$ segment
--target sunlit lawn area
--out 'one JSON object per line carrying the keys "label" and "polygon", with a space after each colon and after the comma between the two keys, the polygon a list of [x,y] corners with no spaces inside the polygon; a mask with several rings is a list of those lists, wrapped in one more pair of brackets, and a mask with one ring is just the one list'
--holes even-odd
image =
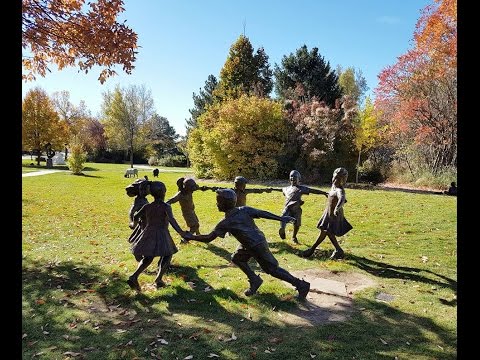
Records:
{"label": "sunlit lawn area", "polygon": [[[293,311],[302,305],[294,298],[295,290],[267,274],[262,274],[264,282],[257,295],[249,298],[242,294],[248,284],[245,275],[228,260],[238,243],[233,237],[218,238],[209,244],[194,242],[184,245],[174,230],[169,229],[180,250],[173,257],[173,266],[166,277],[168,287],[158,290],[153,287],[156,260],[139,279],[144,291],[139,295],[127,286],[126,280],[137,264],[129,250],[128,212],[133,200],[126,195],[124,188],[134,180],[122,177],[128,165],[87,163],[83,176],[75,176],[67,171],[47,175],[22,178],[22,335],[23,358],[56,359],[208,359],[456,359],[457,333],[457,263],[456,244],[457,198],[448,196],[415,194],[403,192],[346,189],[345,216],[355,228],[339,240],[347,255],[343,261],[327,260],[333,246],[326,239],[314,258],[304,259],[296,254],[312,243],[318,234],[316,224],[323,211],[326,198],[318,195],[304,196],[302,227],[298,236],[300,244],[291,243],[291,227],[287,227],[287,241],[278,237],[278,222],[260,219],[255,222],[265,234],[281,266],[291,271],[311,268],[342,272],[357,272],[371,277],[377,285],[354,294],[355,311],[347,321],[311,326],[289,326],[279,321],[278,311]],[[215,193],[198,191],[193,194],[201,232],[209,232],[223,216],[215,207]],[[247,195],[247,205],[280,214],[284,199],[280,192]],[[160,170],[159,179],[167,185],[167,199],[177,191],[175,182],[178,177],[192,174],[186,169],[170,172]],[[185,228],[179,205],[172,204],[178,223]],[[392,294],[394,301],[384,302],[375,299],[379,293]],[[233,186],[230,184],[198,180],[199,185]],[[153,178],[151,170],[139,169],[139,176]],[[21,171],[32,170],[24,166]]]}

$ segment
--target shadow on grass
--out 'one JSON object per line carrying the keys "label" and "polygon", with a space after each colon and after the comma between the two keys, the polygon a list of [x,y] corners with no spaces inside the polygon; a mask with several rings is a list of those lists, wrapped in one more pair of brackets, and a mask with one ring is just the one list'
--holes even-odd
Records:
{"label": "shadow on grass", "polygon": [[282,241],[270,242],[268,244],[271,251],[274,255],[278,254],[278,255],[282,254],[287,253],[299,254],[301,251],[290,244],[292,240],[280,240]]}
{"label": "shadow on grass", "polygon": [[[405,280],[415,281],[438,286],[448,288],[456,292],[457,288],[457,281],[431,271],[427,270],[410,267],[400,266],[396,266],[386,263],[373,260],[347,253],[345,260],[346,262],[367,272],[378,277],[402,279]],[[441,279],[441,280],[433,279],[423,275],[420,273],[425,273],[433,275]]]}
{"label": "shadow on grass", "polygon": [[224,259],[229,262],[231,262],[231,256],[232,254],[228,251],[221,247],[219,247],[212,243],[208,243],[206,247],[206,249],[210,251],[216,255]]}
{"label": "shadow on grass", "polygon": [[[175,286],[138,294],[128,288],[125,277],[114,271],[109,273],[94,265],[74,261],[57,263],[23,258],[22,278],[22,358],[64,358],[69,356],[85,359],[153,358],[170,359],[183,359],[192,354],[195,358],[208,358],[211,353],[226,359],[249,359],[296,358],[300,354],[322,354],[322,359],[354,358],[371,359],[390,359],[395,351],[411,356],[420,355],[440,359],[453,357],[456,347],[456,336],[427,317],[413,316],[379,302],[360,299],[358,304],[366,310],[356,314],[349,323],[338,323],[326,326],[300,327],[279,326],[261,312],[258,319],[249,320],[249,309],[265,306],[287,309],[295,307],[295,301],[285,301],[274,294],[259,294],[251,298],[240,296],[226,287],[216,288],[198,276],[197,269],[186,266],[176,266],[171,272]],[[439,340],[446,349],[442,351],[431,342],[432,337]],[[389,346],[379,341],[380,336]],[[269,342],[279,338],[280,342]]]}
{"label": "shadow on grass", "polygon": [[434,190],[411,189],[407,188],[397,187],[391,187],[361,183],[357,184],[353,183],[348,183],[344,188],[351,189],[356,189],[374,191],[379,191],[377,190],[386,191],[390,191],[403,192],[421,194],[444,195],[442,191]]}
{"label": "shadow on grass", "polygon": [[71,175],[84,177],[87,178],[104,178],[103,176],[99,176],[95,175],[86,174],[82,172],[83,173],[77,174],[71,174]]}

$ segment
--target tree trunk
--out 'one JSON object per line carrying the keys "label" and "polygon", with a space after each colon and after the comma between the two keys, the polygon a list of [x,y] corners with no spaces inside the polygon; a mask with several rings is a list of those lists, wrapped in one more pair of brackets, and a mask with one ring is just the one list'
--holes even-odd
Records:
{"label": "tree trunk", "polygon": [[361,158],[361,148],[358,153],[358,157],[356,173],[356,179],[355,183],[357,184],[358,183],[359,171],[360,164]]}
{"label": "tree trunk", "polygon": [[408,160],[408,156],[406,154],[405,156],[405,160],[410,171],[413,178],[415,179],[415,175],[412,169]]}
{"label": "tree trunk", "polygon": [[132,169],[133,167],[133,146],[130,150],[130,163]]}

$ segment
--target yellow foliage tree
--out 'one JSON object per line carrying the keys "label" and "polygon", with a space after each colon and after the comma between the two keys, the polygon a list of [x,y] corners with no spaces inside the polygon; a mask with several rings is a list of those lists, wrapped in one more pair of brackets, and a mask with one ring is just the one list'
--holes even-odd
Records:
{"label": "yellow foliage tree", "polygon": [[356,182],[358,182],[358,175],[361,162],[361,157],[362,151],[367,151],[377,145],[380,138],[381,131],[378,119],[379,119],[379,114],[376,110],[373,103],[369,97],[367,97],[364,106],[359,112],[355,128],[355,145],[358,152],[358,157],[356,177]]}
{"label": "yellow foliage tree", "polygon": [[251,178],[264,179],[278,176],[278,160],[285,154],[286,132],[286,125],[280,103],[269,99],[244,95],[237,99],[231,99],[212,105],[198,118],[198,127],[191,131],[188,141],[187,146],[192,166],[197,176],[218,178],[227,180],[239,175]]}
{"label": "yellow foliage tree", "polygon": [[53,104],[45,91],[39,87],[35,87],[27,93],[22,104],[22,148],[31,150],[36,152],[37,156],[37,164],[40,165],[40,158],[41,152],[47,143],[51,144],[53,150],[62,148],[68,137],[65,123],[60,121],[58,115],[54,109]]}
{"label": "yellow foliage tree", "polygon": [[122,0],[104,0],[90,1],[85,7],[85,0],[22,0],[22,48],[27,51],[22,57],[22,63],[24,71],[22,78],[26,80],[34,80],[37,73],[44,78],[50,63],[56,64],[59,70],[69,66],[77,66],[86,73],[94,66],[102,67],[98,80],[103,83],[108,77],[117,74],[112,68],[117,64],[121,65],[126,73],[130,74],[133,68],[133,64],[136,59],[137,34],[123,23],[116,22],[118,14],[124,11]]}
{"label": "yellow foliage tree", "polygon": [[71,153],[67,160],[67,165],[74,175],[81,175],[84,168],[84,164],[87,159],[87,155],[85,151],[81,142],[77,140],[73,140],[71,147]]}

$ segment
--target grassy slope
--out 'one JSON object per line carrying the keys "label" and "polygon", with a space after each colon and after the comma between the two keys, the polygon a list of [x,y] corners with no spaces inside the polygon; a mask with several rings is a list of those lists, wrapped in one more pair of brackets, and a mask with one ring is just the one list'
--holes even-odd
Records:
{"label": "grassy slope", "polygon": [[[125,165],[107,164],[87,164],[86,176],[74,176],[66,172],[22,179],[22,240],[23,290],[22,349],[24,358],[62,359],[81,355],[86,359],[152,359],[183,359],[189,355],[205,360],[211,352],[223,359],[291,359],[295,358],[352,359],[456,359],[456,323],[456,198],[452,197],[395,192],[347,189],[346,217],[355,228],[340,240],[348,258],[339,262],[326,260],[333,246],[326,240],[315,257],[307,260],[297,256],[296,252],[312,243],[317,235],[316,224],[323,210],[325,197],[316,195],[305,196],[303,223],[298,237],[301,244],[279,240],[278,222],[260,219],[256,222],[264,232],[281,266],[291,270],[311,268],[360,272],[373,276],[379,287],[364,290],[354,297],[358,310],[349,322],[319,326],[294,328],[277,322],[276,311],[294,309],[299,305],[292,297],[296,293],[280,281],[264,274],[264,284],[256,297],[246,298],[242,293],[248,283],[242,272],[229,264],[229,256],[237,244],[234,238],[217,239],[208,245],[195,242],[179,245],[179,252],[173,256],[173,267],[166,278],[170,286],[157,292],[150,285],[155,277],[153,264],[139,279],[146,289],[142,294],[135,294],[125,283],[127,276],[135,269],[136,263],[128,248],[128,211],[133,199],[126,196],[124,189],[132,181],[123,177]],[[223,216],[216,210],[214,193],[198,191],[194,196],[202,233],[209,232]],[[283,204],[282,193],[249,194],[246,204],[279,214]],[[159,179],[167,185],[167,198],[175,193],[177,177],[187,174],[161,172]],[[396,296],[391,303],[377,302],[375,297],[380,291]],[[179,223],[184,227],[178,203],[172,207]],[[213,181],[199,181],[199,185],[216,185]],[[139,176],[151,175],[151,171],[140,170]],[[171,229],[175,241],[179,244],[179,236]],[[289,224],[286,238],[291,236]]]}

